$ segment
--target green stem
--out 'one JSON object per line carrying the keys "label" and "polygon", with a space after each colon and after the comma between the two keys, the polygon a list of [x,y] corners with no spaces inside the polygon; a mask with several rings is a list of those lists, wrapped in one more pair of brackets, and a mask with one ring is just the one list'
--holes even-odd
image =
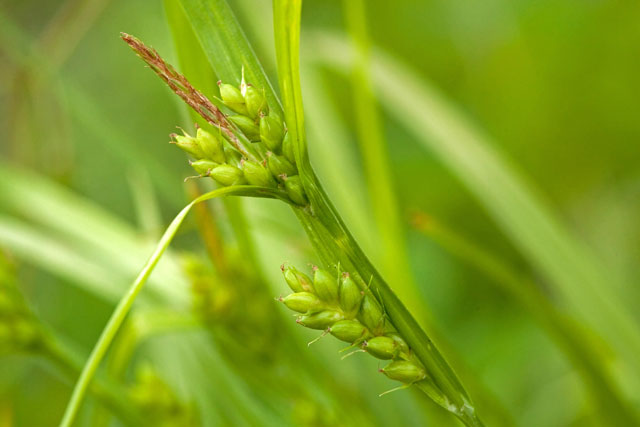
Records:
{"label": "green stem", "polygon": [[197,203],[217,197],[232,195],[243,195],[256,197],[279,198],[287,201],[287,196],[278,191],[254,186],[237,186],[218,189],[201,196],[191,202],[176,216],[163,235],[153,253],[136,279],[116,307],[93,349],[82,371],[74,389],[60,425],[62,427],[70,427],[75,419],[90,383],[115,336],[125,319],[135,299],[143,287],[160,258],[167,248],[190,210]]}

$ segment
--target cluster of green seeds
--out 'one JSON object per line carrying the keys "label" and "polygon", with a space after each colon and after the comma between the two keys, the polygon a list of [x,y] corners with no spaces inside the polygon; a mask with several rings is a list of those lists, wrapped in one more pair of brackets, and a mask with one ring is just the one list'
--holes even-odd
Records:
{"label": "cluster of green seeds", "polygon": [[[219,132],[211,133],[201,128],[197,129],[195,137],[191,136],[184,131],[184,135],[171,135],[175,144],[195,159],[189,163],[201,177],[210,177],[223,186],[246,184],[270,188],[279,188],[285,191],[293,202],[299,205],[306,205],[307,201],[297,169],[291,140],[282,119],[270,111],[264,92],[244,82],[244,77],[239,88],[230,84],[218,82],[222,103],[235,114],[226,116],[226,123],[231,129],[219,127]],[[239,132],[250,142],[252,155],[249,159],[247,154],[237,149],[238,145],[234,139]]]}
{"label": "cluster of green seeds", "polygon": [[415,357],[405,341],[387,319],[384,312],[370,291],[361,289],[348,273],[344,272],[337,277],[325,270],[314,267],[313,279],[291,266],[287,267],[281,266],[287,285],[295,292],[280,299],[288,308],[301,314],[297,319],[297,323],[308,328],[324,331],[323,335],[330,334],[338,339],[351,344],[349,348],[354,348],[356,352],[365,352],[379,359],[392,361],[380,371],[390,378],[403,383],[407,386],[427,378],[426,372],[420,361]]}

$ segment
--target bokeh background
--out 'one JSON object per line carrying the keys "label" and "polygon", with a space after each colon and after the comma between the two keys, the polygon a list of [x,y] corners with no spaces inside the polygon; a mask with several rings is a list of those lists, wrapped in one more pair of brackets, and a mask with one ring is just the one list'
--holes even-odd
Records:
{"label": "bokeh background", "polygon": [[[640,5],[634,2],[574,1],[371,1],[367,2],[368,25],[374,49],[403,72],[374,74],[394,194],[401,222],[407,274],[417,297],[411,300],[468,387],[490,425],[554,426],[618,424],[597,405],[616,394],[601,388],[601,395],[590,393],[578,362],[568,356],[548,307],[571,323],[630,412],[638,413],[638,364],[617,350],[637,333],[640,271],[640,80]],[[193,127],[185,108],[119,39],[121,30],[138,36],[180,69],[180,57],[167,18],[177,3],[139,0],[6,0],[0,3],[0,159],[0,243],[4,281],[19,289],[37,318],[72,361],[61,361],[36,349],[10,348],[0,355],[0,426],[45,426],[58,424],[77,374],[73,367],[85,359],[124,289],[135,277],[164,228],[187,201],[213,184],[182,180],[192,173],[183,155],[166,141],[176,126]],[[341,362],[338,343],[327,337],[308,348],[305,344],[318,334],[300,329],[274,298],[287,291],[278,268],[283,261],[306,267],[316,259],[292,212],[272,200],[216,202],[190,218],[139,300],[99,375],[136,410],[144,411],[149,425],[456,425],[456,421],[411,390],[376,396],[394,385],[376,372],[377,362],[356,355]],[[367,143],[358,143],[352,75],[344,61],[349,41],[342,2],[306,0],[302,11],[302,81],[312,161],[356,238],[383,273],[393,274],[375,217],[361,154]],[[269,1],[229,1],[272,82],[277,82]],[[119,425],[93,394],[84,407],[78,425]],[[440,125],[451,131],[440,138],[428,119],[442,113]],[[483,148],[465,157],[463,140]],[[378,88],[401,82],[407,93]],[[216,252],[226,263],[216,266]]]}

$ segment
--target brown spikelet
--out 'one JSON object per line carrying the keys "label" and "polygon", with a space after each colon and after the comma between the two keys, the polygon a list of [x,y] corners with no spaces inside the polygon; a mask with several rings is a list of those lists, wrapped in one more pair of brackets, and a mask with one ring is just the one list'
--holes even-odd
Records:
{"label": "brown spikelet", "polygon": [[228,136],[230,141],[245,157],[255,158],[238,140],[233,131],[233,126],[227,119],[224,113],[218,108],[204,95],[192,86],[190,82],[172,66],[164,61],[160,56],[155,49],[147,47],[142,41],[135,37],[125,33],[121,33],[121,37],[144,62],[182,99],[208,122],[212,125],[220,129]]}

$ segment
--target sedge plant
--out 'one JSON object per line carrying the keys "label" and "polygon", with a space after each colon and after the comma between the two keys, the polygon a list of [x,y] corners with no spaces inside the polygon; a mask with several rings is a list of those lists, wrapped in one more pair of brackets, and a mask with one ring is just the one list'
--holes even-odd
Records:
{"label": "sedge plant", "polygon": [[[277,199],[289,205],[304,228],[321,262],[321,267],[315,269],[313,280],[291,267],[284,269],[285,277],[294,294],[282,299],[288,307],[302,313],[297,322],[311,328],[320,329],[350,343],[354,349],[391,362],[380,370],[389,378],[400,382],[399,388],[415,387],[467,425],[481,425],[472,401],[453,370],[421,327],[356,243],[316,176],[310,162],[305,134],[298,59],[301,5],[300,1],[274,0],[274,21],[278,70],[282,105],[250,49],[227,4],[222,1],[207,2],[185,0],[182,4],[202,42],[204,35],[197,30],[214,7],[217,15],[227,18],[227,32],[213,28],[208,43],[221,43],[231,39],[217,65],[226,70],[218,75],[231,81],[219,81],[219,98],[208,99],[158,54],[135,37],[123,33],[122,38],[176,94],[206,121],[208,128],[198,127],[193,135],[186,131],[171,135],[173,143],[191,157],[190,163],[197,174],[194,178],[213,178],[221,187],[195,199],[180,212],[162,237],[155,251],[130,289],[117,306],[89,358],[74,390],[61,424],[68,427],[73,423],[85,393],[99,365],[141,289],[192,207],[199,202],[222,196],[244,196]],[[234,62],[234,55],[242,58]]]}

